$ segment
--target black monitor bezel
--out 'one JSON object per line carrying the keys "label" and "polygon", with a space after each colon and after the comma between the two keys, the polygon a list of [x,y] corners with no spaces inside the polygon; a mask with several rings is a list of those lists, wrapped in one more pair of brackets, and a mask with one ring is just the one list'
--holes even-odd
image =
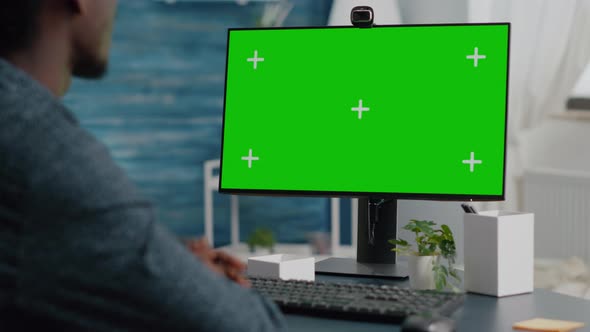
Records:
{"label": "black monitor bezel", "polygon": [[430,24],[414,24],[380,25],[371,27],[375,29],[384,28],[393,28],[447,26],[489,26],[499,25],[508,27],[508,35],[506,85],[505,118],[504,143],[504,155],[502,195],[455,194],[433,193],[361,192],[333,191],[260,189],[252,189],[222,188],[223,162],[223,148],[225,129],[225,124],[227,88],[227,75],[230,39],[230,35],[232,31],[248,30],[284,30],[307,29],[359,29],[358,27],[350,26],[316,26],[294,27],[266,27],[244,28],[229,28],[227,31],[226,60],[224,90],[223,111],[221,142],[221,152],[219,174],[219,192],[225,194],[279,196],[320,197],[383,197],[399,199],[412,199],[446,201],[501,201],[505,200],[506,183],[507,145],[507,141],[509,106],[509,86],[510,64],[511,38],[511,22],[494,22],[490,23],[452,23]]}

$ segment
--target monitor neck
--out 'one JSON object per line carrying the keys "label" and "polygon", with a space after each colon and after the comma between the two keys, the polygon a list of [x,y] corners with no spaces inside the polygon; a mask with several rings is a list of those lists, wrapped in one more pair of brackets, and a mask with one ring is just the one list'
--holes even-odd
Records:
{"label": "monitor neck", "polygon": [[372,197],[364,197],[359,198],[358,219],[357,258],[357,262],[362,263],[396,264],[396,253],[391,251],[392,245],[388,243],[388,240],[397,238],[397,200],[392,198]]}

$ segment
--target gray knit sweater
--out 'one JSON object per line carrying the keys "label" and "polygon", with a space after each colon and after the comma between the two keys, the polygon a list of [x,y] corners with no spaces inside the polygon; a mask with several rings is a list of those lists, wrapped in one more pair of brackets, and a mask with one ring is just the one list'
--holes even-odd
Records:
{"label": "gray knit sweater", "polygon": [[19,69],[0,58],[0,330],[23,330],[36,324],[54,330],[113,331],[124,330],[169,331],[180,330],[203,331],[276,331],[282,328],[283,320],[276,307],[254,293],[214,274],[185,249],[174,236],[155,220],[152,207],[137,191],[125,174],[113,161],[107,149],[78,124],[73,114],[69,111],[43,87]]}

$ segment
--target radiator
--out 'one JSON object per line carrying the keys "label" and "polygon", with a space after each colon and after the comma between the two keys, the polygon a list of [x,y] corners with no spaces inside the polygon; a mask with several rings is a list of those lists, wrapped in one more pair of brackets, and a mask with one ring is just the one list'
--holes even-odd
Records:
{"label": "radiator", "polygon": [[525,171],[523,179],[523,203],[524,211],[535,213],[535,257],[540,258],[556,258],[560,259],[577,256],[590,263],[590,173],[549,169],[532,169]]}

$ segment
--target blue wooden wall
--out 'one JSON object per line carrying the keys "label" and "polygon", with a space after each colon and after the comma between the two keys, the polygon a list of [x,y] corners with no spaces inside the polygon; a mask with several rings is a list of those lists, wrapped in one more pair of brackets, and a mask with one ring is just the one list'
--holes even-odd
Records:
{"label": "blue wooden wall", "polygon": [[[114,157],[146,195],[156,203],[160,220],[181,236],[195,236],[203,233],[203,186],[202,165],[205,160],[219,158],[222,117],[227,27],[256,27],[263,9],[261,4],[238,5],[232,2],[198,1],[159,2],[150,0],[120,0],[113,41],[109,73],[102,81],[75,81],[64,102],[79,116],[82,125],[91,131],[110,148]],[[324,231],[329,228],[326,198],[289,198],[241,197],[240,213],[242,220],[241,237],[245,238],[255,227],[270,226],[282,242],[304,242],[306,233],[312,231]],[[295,7],[285,22],[289,26],[325,25],[332,1],[323,0],[294,0]],[[216,245],[229,242],[229,198],[223,195],[215,194]]]}

